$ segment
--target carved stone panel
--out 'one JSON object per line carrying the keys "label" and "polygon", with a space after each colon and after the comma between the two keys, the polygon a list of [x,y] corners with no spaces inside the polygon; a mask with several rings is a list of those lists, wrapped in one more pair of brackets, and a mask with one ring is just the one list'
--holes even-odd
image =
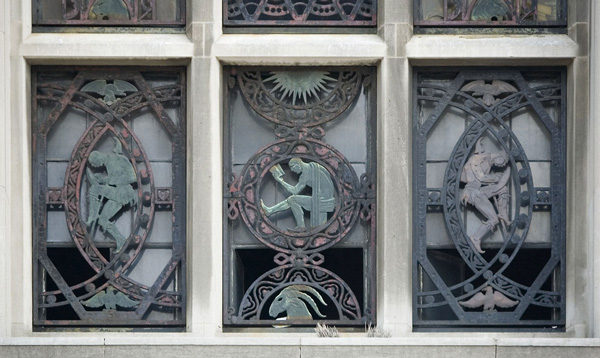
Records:
{"label": "carved stone panel", "polygon": [[550,68],[542,70],[516,69],[423,69],[415,70],[413,127],[414,235],[413,287],[414,323],[416,329],[429,329],[449,327],[509,329],[513,328],[564,329],[565,317],[565,182],[566,101],[564,69]]}
{"label": "carved stone panel", "polygon": [[60,326],[161,326],[184,327],[185,320],[185,70],[180,68],[97,68],[33,67],[32,100],[34,223],[34,326],[38,329]]}

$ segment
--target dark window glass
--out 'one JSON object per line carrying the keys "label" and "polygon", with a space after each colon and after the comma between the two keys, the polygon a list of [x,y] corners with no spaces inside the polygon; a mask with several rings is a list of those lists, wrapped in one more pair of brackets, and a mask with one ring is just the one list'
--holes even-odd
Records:
{"label": "dark window glass", "polygon": [[33,25],[84,26],[183,26],[185,22],[185,0],[61,0],[33,0]]}
{"label": "dark window glass", "polygon": [[375,84],[374,71],[370,68],[269,68],[226,68],[226,81],[228,85],[225,110],[225,132],[224,193],[224,286],[225,290],[224,321],[228,326],[273,325],[295,326],[314,325],[318,321],[336,325],[362,325],[375,320],[375,227],[376,219]]}
{"label": "dark window glass", "polygon": [[566,26],[567,0],[414,0],[414,26],[453,27],[540,27]]}
{"label": "dark window glass", "polygon": [[565,208],[566,74],[563,69],[549,68],[541,70],[500,68],[496,69],[416,69],[414,76],[413,126],[414,154],[413,178],[414,232],[413,300],[415,329],[484,328],[507,330],[514,328],[565,330]]}
{"label": "dark window glass", "polygon": [[180,68],[95,68],[33,67],[32,99],[34,223],[34,323],[37,329],[59,326],[184,326],[185,306],[185,70]]}
{"label": "dark window glass", "polygon": [[268,0],[264,1],[250,0],[223,0],[224,26],[313,26],[330,27],[367,26],[372,27],[376,26],[377,0]]}

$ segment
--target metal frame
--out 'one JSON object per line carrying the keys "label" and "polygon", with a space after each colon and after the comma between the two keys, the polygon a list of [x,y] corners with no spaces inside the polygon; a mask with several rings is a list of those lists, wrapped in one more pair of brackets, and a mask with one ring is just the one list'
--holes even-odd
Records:
{"label": "metal frame", "polygon": [[310,27],[314,26],[331,27],[375,27],[377,23],[377,0],[346,0],[342,1],[332,0],[327,1],[317,0],[266,0],[261,1],[251,0],[223,0],[223,23],[225,27],[250,26],[263,26],[274,27],[291,26]]}
{"label": "metal frame", "polygon": [[[273,129],[273,140],[252,156],[239,173],[234,173],[231,154],[224,156],[224,235],[224,294],[223,317],[225,326],[267,326],[272,325],[315,326],[317,319],[297,318],[288,311],[285,321],[265,317],[267,307],[274,297],[286,288],[302,287],[311,294],[314,301],[321,297],[336,308],[337,317],[321,317],[317,321],[340,326],[360,326],[376,320],[375,257],[376,217],[376,182],[375,71],[371,68],[267,68],[225,68],[225,78],[228,85],[225,95],[225,126],[224,153],[231,153],[231,139],[232,131],[229,106],[232,96],[242,96],[250,111],[258,115],[256,119]],[[291,158],[300,158],[314,168],[321,168],[321,175],[329,176],[335,190],[335,208],[326,220],[305,230],[283,229],[270,219],[265,208],[260,205],[261,188],[269,182],[275,167],[289,165]],[[364,91],[366,96],[367,149],[366,172],[359,177],[350,162],[338,150],[327,143],[327,131],[335,131],[329,126],[343,120],[340,115],[352,109],[358,95]],[[308,70],[327,75],[329,83],[319,96],[315,95],[303,103],[302,96],[291,99],[273,88],[276,82],[269,79],[275,71],[290,73],[313,73]],[[234,298],[234,292],[240,290],[240,273],[234,269],[234,259],[242,249],[262,249],[265,254],[273,257],[273,266],[248,285],[242,297]],[[334,269],[326,269],[328,253],[333,249],[360,249],[362,258],[361,293],[354,292]],[[239,245],[234,242],[232,225],[240,225],[253,238],[254,244]],[[345,239],[351,230],[361,224],[367,235],[361,244],[346,244]],[[317,196],[314,181],[311,185],[313,198]]]}
{"label": "metal frame", "polygon": [[[566,131],[566,70],[562,68],[415,68],[413,79],[413,318],[414,330],[542,330],[561,331],[565,329],[566,305],[565,301]],[[478,153],[487,153],[477,147],[484,136],[493,137],[508,160],[502,169],[510,174],[505,186],[513,188],[515,205],[508,210],[508,225],[497,219],[502,215],[497,196],[493,196],[496,222],[491,230],[502,230],[504,240],[494,246],[486,242],[490,236],[490,231],[484,236],[479,251],[473,228],[467,229],[465,219],[468,211],[479,215],[480,220],[485,223],[485,217],[479,213],[465,190],[469,184],[467,164]],[[552,139],[549,166],[551,187],[537,186],[530,167],[528,155],[520,144],[529,138],[519,138],[505,121],[514,113],[525,108],[532,110]],[[436,144],[428,141],[428,137],[450,109],[464,113],[466,126],[448,159],[442,188],[427,187],[427,147]],[[521,267],[518,274],[507,275],[517,257],[527,263],[527,250],[535,250],[528,239],[532,218],[542,211],[551,215],[550,236],[542,248],[549,258],[540,265],[539,272],[527,272]],[[457,277],[453,281],[445,278],[448,272],[439,272],[430,261],[437,248],[427,245],[427,239],[435,234],[427,232],[427,217],[443,214],[447,235],[453,244],[445,249],[451,256]],[[558,84],[530,86],[523,76],[532,74],[555,79]],[[481,309],[478,299],[489,298],[488,285],[493,293],[496,306]],[[544,107],[545,103],[560,103],[560,110],[553,119]],[[548,312],[538,318],[523,313],[540,306]],[[432,112],[423,117],[419,112],[419,103],[427,103]],[[447,314],[446,319],[435,319],[431,311],[444,309]],[[527,274],[535,278],[529,285],[518,281]],[[501,295],[508,299],[505,309],[497,302],[504,300]],[[429,75],[427,83],[421,83],[421,75]],[[432,76],[448,81],[436,83]],[[550,281],[551,289],[541,288]],[[474,87],[485,82],[487,87]]]}
{"label": "metal frame", "polygon": [[[88,326],[171,327],[179,330],[185,327],[186,295],[185,271],[186,221],[185,209],[186,187],[185,107],[186,103],[185,68],[103,67],[55,67],[33,66],[32,72],[33,206],[33,261],[34,283],[33,296],[34,326],[36,330],[69,326]],[[151,162],[142,145],[148,138],[140,138],[130,124],[141,112],[151,115],[164,129],[172,142],[172,187],[156,187]],[[76,111],[87,127],[72,149],[62,187],[48,187],[48,164],[57,160],[47,156],[47,136],[67,115],[67,111]],[[144,285],[128,276],[140,259],[141,255],[149,248],[172,250],[172,255],[152,285]],[[68,283],[57,266],[63,263],[49,257],[49,249],[58,250],[71,249],[84,265],[76,271],[92,273],[80,282]],[[121,244],[109,223],[98,221],[103,215],[111,221],[113,216],[104,212],[111,201],[120,208],[116,215],[132,215],[131,229]],[[63,212],[71,240],[58,243],[48,241],[48,214],[51,210]],[[171,241],[152,242],[155,213],[161,211],[172,212]],[[105,184],[98,185],[103,194],[94,224],[87,224],[84,207],[88,207],[94,180],[108,178]],[[46,319],[48,310],[70,306],[78,318],[62,319]],[[169,84],[154,86],[145,79],[149,75],[167,76]],[[131,168],[134,178],[117,185],[120,171]],[[157,310],[167,310],[173,319],[155,319],[150,315]],[[90,155],[103,156],[103,168],[90,162]],[[101,143],[111,142],[110,137],[115,141],[114,150],[98,149]],[[165,109],[165,103],[174,107],[179,118],[170,118],[173,114]],[[128,194],[137,195],[126,204],[117,198]],[[57,289],[48,289],[50,280],[56,285]],[[97,242],[99,236],[107,238]],[[111,193],[119,193],[114,199]]]}

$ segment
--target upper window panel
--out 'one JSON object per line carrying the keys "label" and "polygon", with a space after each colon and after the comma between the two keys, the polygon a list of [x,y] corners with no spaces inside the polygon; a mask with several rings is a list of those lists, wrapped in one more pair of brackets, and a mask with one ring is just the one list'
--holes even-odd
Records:
{"label": "upper window panel", "polygon": [[224,0],[224,26],[309,26],[332,27],[371,27],[376,25],[376,8],[377,0]]}
{"label": "upper window panel", "polygon": [[61,0],[33,0],[33,25],[50,26],[54,25],[65,26],[183,26],[185,22],[185,0]]}
{"label": "upper window panel", "polygon": [[566,26],[566,0],[414,0],[415,10],[414,26],[451,27],[469,27],[473,26],[490,27],[543,27]]}

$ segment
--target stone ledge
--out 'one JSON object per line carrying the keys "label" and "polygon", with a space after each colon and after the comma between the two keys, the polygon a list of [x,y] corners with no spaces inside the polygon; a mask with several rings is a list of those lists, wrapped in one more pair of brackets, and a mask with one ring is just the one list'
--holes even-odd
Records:
{"label": "stone ledge", "polygon": [[500,338],[495,341],[498,346],[525,347],[525,346],[538,347],[542,346],[549,347],[596,347],[600,349],[600,338],[537,338],[533,339],[529,338]]}
{"label": "stone ledge", "polygon": [[24,40],[19,49],[19,54],[28,60],[35,59],[73,59],[77,60],[88,59],[149,59],[153,60],[191,58],[194,54],[194,45],[185,34],[51,34],[45,33],[43,34],[32,34]]}
{"label": "stone ledge", "polygon": [[243,346],[340,346],[376,346],[399,347],[421,346],[470,347],[484,346],[513,347],[553,347],[557,348],[580,347],[590,347],[600,349],[600,338],[496,338],[474,337],[421,337],[377,338],[355,337],[327,338],[305,337],[204,337],[182,336],[177,333],[169,333],[163,334],[157,333],[135,336],[135,334],[124,333],[120,336],[92,337],[26,337],[0,338],[0,346],[71,346],[76,345],[87,346],[94,345],[117,346],[136,346],[140,345],[165,346],[179,345],[202,346],[226,346],[230,345]]}
{"label": "stone ledge", "polygon": [[18,337],[14,338],[0,338],[0,347],[5,346],[68,346],[79,345],[83,346],[100,345],[104,345],[104,338],[98,337],[27,337]]}
{"label": "stone ledge", "polygon": [[335,356],[347,358],[363,358],[391,356],[405,357],[424,356],[431,358],[494,358],[522,356],[545,358],[563,357],[577,355],[578,358],[594,358],[600,356],[600,339],[586,339],[544,338],[540,339],[524,338],[510,338],[502,339],[467,337],[453,338],[448,337],[440,338],[425,337],[415,338],[293,338],[271,337],[183,337],[166,335],[139,337],[56,337],[0,338],[0,357],[62,358],[130,356],[158,357],[162,358],[209,357],[229,357],[294,358],[305,358]]}
{"label": "stone ledge", "polygon": [[577,57],[579,48],[577,43],[566,35],[545,35],[527,36],[517,35],[495,36],[457,35],[416,35],[411,38],[406,47],[406,57],[414,63],[430,62],[432,60],[441,60],[446,65],[450,59],[453,63],[463,63],[471,65],[486,64],[493,64],[498,60],[505,65],[513,61],[517,64],[527,60],[527,64],[534,62],[541,64],[557,64],[557,60],[565,60],[561,63],[567,63]]}
{"label": "stone ledge", "polygon": [[[224,63],[242,65],[314,65],[317,60],[319,65],[352,64],[374,64],[383,58],[387,51],[385,42],[376,35],[310,34],[312,35],[296,34],[240,35],[227,34],[218,38],[213,45],[212,54]],[[268,57],[263,56],[268,53]]]}

